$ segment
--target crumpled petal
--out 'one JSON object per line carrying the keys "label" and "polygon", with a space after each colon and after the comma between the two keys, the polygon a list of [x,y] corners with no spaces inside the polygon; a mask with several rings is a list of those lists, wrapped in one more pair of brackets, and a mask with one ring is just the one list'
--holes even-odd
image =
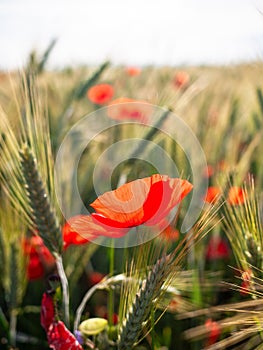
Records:
{"label": "crumpled petal", "polygon": [[47,333],[48,343],[50,347],[51,348],[55,350],[83,350],[82,346],[79,343],[76,338],[66,327],[62,321],[59,321],[52,323],[49,328]]}

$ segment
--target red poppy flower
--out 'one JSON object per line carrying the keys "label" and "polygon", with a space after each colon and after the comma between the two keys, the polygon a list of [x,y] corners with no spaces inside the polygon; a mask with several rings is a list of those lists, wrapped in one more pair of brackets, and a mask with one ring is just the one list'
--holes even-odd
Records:
{"label": "red poppy flower", "polygon": [[183,198],[191,191],[193,186],[187,181],[177,178],[170,178],[166,175],[155,174],[150,177],[136,180],[123,185],[116,190],[107,192],[96,199],[91,205],[97,212],[92,215],[97,221],[114,228],[127,228],[137,226],[143,224],[150,226],[158,225],[169,213],[173,207],[180,203]]}
{"label": "red poppy flower", "polygon": [[114,94],[114,89],[111,85],[107,84],[100,84],[93,86],[88,90],[87,95],[90,101],[94,103],[94,104],[103,105],[108,103],[112,98]]}
{"label": "red poppy flower", "polygon": [[51,324],[54,320],[55,313],[54,308],[54,304],[52,296],[47,293],[44,293],[42,298],[41,307],[41,324],[42,326],[45,330],[47,332]]}
{"label": "red poppy flower", "polygon": [[181,72],[177,72],[174,78],[174,83],[177,88],[179,88],[179,89],[187,86],[189,82],[190,78],[189,74],[188,73],[184,71],[179,71]]}
{"label": "red poppy flower", "polygon": [[47,335],[49,347],[55,350],[83,350],[82,346],[79,343],[75,337],[66,327],[62,321],[56,321],[51,324],[48,330]]}
{"label": "red poppy flower", "polygon": [[207,328],[208,332],[209,332],[208,337],[206,344],[206,346],[210,346],[216,343],[216,342],[219,338],[221,333],[220,328],[217,322],[212,320],[213,319],[207,319],[205,323],[205,327]]}
{"label": "red poppy flower", "polygon": [[128,67],[127,66],[126,71],[129,76],[137,76],[141,74],[141,69],[137,67]]}
{"label": "red poppy flower", "polygon": [[97,220],[93,216],[89,215],[78,215],[69,219],[67,223],[63,226],[63,234],[64,248],[66,249],[69,245],[74,244],[74,245],[83,244],[87,243],[101,236],[116,238],[122,237],[124,235],[128,232],[128,229],[123,229],[111,227],[105,225]]}
{"label": "red poppy flower", "polygon": [[221,189],[219,187],[213,186],[209,186],[211,187],[208,187],[206,195],[204,199],[204,201],[211,204],[215,202],[219,197],[222,193]]}
{"label": "red poppy flower", "polygon": [[228,245],[226,241],[220,237],[211,237],[211,238],[208,244],[206,252],[206,259],[209,260],[225,259],[229,258],[230,254],[229,246]]}
{"label": "red poppy flower", "polygon": [[108,107],[107,113],[109,117],[115,120],[132,120],[139,121],[143,123],[147,122],[153,110],[152,106],[148,102],[144,101],[140,101],[124,97],[116,99],[109,104]]}
{"label": "red poppy flower", "polygon": [[40,237],[35,235],[29,238],[26,238],[23,243],[24,254],[29,257],[27,268],[27,277],[29,280],[33,280],[41,278],[47,273],[53,269],[55,265],[55,260],[53,256],[45,245]]}
{"label": "red poppy flower", "polygon": [[[117,325],[119,321],[119,318],[117,314],[115,313],[113,313],[112,318],[112,323],[113,325]],[[108,320],[109,322],[109,317],[107,312],[105,313],[104,314],[102,318],[104,318]]]}
{"label": "red poppy flower", "polygon": [[175,230],[171,225],[169,225],[161,232],[161,236],[167,241],[171,241],[169,242],[176,241],[177,241],[179,237],[179,232],[176,228]]}
{"label": "red poppy flower", "polygon": [[105,276],[101,273],[96,271],[92,271],[89,275],[88,277],[89,283],[92,286],[97,284],[101,282]]}
{"label": "red poppy flower", "polygon": [[228,196],[227,200],[230,205],[240,205],[244,203],[247,198],[247,194],[243,188],[235,186],[234,186],[229,189]]}
{"label": "red poppy flower", "polygon": [[160,232],[161,230],[160,237],[170,242],[177,241],[179,237],[179,231],[172,226],[171,226],[167,220],[168,219],[163,219],[157,226],[157,228]]}

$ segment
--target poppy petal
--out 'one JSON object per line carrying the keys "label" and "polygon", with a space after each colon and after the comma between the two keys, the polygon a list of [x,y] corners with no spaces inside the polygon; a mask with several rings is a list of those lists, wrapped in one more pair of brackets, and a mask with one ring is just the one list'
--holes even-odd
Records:
{"label": "poppy petal", "polygon": [[94,234],[91,232],[87,232],[86,230],[85,234],[79,232],[78,227],[76,227],[76,222],[77,222],[87,217],[84,215],[78,215],[69,219],[64,225],[62,230],[63,234],[64,248],[66,249],[69,245],[73,244],[74,245],[83,244],[87,243],[93,239],[94,239]]}
{"label": "poppy petal", "polygon": [[151,178],[147,177],[149,178],[140,179],[133,181],[123,185],[116,190],[107,192],[97,198],[91,205],[95,209],[97,213],[108,219],[106,222],[105,219],[95,216],[99,221],[111,226],[116,227],[131,227],[139,225],[143,223],[144,215],[144,211],[143,206],[150,190],[151,184]]}
{"label": "poppy petal", "polygon": [[188,181],[177,178],[172,179],[167,176],[162,176],[162,181],[157,182],[152,185],[150,192],[144,206],[145,216],[145,225],[151,226],[157,224],[162,221],[177,204],[192,190],[193,186]]}
{"label": "poppy petal", "polygon": [[47,335],[49,346],[51,348],[55,350],[83,350],[82,346],[79,343],[75,337],[66,327],[62,321],[58,321],[51,324],[48,330]]}
{"label": "poppy petal", "polygon": [[92,215],[78,215],[70,219],[70,223],[74,230],[76,234],[80,237],[80,242],[82,238],[82,240],[86,242],[92,240],[101,236],[116,238],[120,237],[126,234],[129,231],[126,229],[120,229],[110,225],[104,224],[99,221]]}
{"label": "poppy petal", "polygon": [[116,190],[107,192],[97,198],[91,205],[97,211],[92,216],[103,224],[113,227],[126,228],[140,225],[144,223],[150,226],[158,224],[170,211],[176,205],[191,191],[193,186],[187,181],[175,178],[171,179],[166,175],[154,174],[153,176],[133,181],[123,185]]}
{"label": "poppy petal", "polygon": [[107,113],[110,118],[116,120],[133,120],[138,121],[142,123],[147,123],[149,118],[152,113],[153,109],[152,105],[145,101],[140,101],[129,98],[123,97],[122,97],[110,102],[108,106]]}

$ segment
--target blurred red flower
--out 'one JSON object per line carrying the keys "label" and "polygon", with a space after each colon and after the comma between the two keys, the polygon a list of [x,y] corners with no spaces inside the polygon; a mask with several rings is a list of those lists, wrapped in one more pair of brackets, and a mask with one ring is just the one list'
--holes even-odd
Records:
{"label": "blurred red flower", "polygon": [[170,242],[177,241],[179,237],[179,231],[171,225],[169,223],[165,218],[162,222],[158,224],[158,229],[161,230],[162,230],[160,236],[162,238]]}
{"label": "blurred red flower", "polygon": [[206,195],[204,199],[204,201],[211,204],[215,202],[220,196],[222,193],[221,189],[219,187],[213,186],[209,186],[211,187],[208,187]]}
{"label": "blurred red flower", "polygon": [[114,87],[108,84],[97,84],[99,85],[95,85],[90,88],[87,93],[87,96],[91,102],[95,104],[102,105],[107,104],[112,98],[114,94]]}
{"label": "blurred red flower", "polygon": [[[96,317],[104,318],[105,319],[109,320],[108,316],[107,307],[104,305],[99,304],[101,305],[95,305],[95,313]],[[118,317],[119,316],[115,313],[113,313],[112,318],[112,323],[113,325],[117,325],[119,320]]]}
{"label": "blurred red flower", "polygon": [[221,333],[220,328],[217,322],[212,320],[213,319],[207,319],[205,323],[205,327],[206,327],[209,333],[208,336],[206,343],[206,345],[207,347],[212,345],[216,343],[217,339],[218,340]]}
{"label": "blurred red flower", "polygon": [[173,207],[180,203],[183,198],[191,191],[193,186],[188,181],[177,178],[170,178],[166,175],[155,174],[150,177],[136,180],[125,184],[113,191],[107,192],[97,198],[91,205],[97,211],[91,215],[97,221],[114,228],[127,228],[137,226],[143,224],[150,226],[158,225],[169,213]]}
{"label": "blurred red flower", "polygon": [[27,238],[23,241],[23,247],[24,253],[28,258],[27,273],[27,277],[29,280],[33,280],[41,278],[46,274],[50,272],[55,266],[55,259],[48,249],[44,244],[42,238],[36,235],[31,237]]}
{"label": "blurred red flower", "polygon": [[49,327],[54,320],[55,315],[53,299],[51,295],[47,293],[44,293],[42,297],[41,306],[41,325],[45,330],[47,332],[49,328]]}
{"label": "blurred red flower", "polygon": [[183,88],[187,86],[190,80],[190,77],[188,73],[184,71],[181,71],[177,72],[174,78],[174,83],[175,85],[178,89]]}
{"label": "blurred red flower", "polygon": [[89,284],[92,286],[97,284],[101,282],[105,276],[101,273],[97,271],[93,271],[89,274],[88,278]]}
{"label": "blurred red flower", "polygon": [[116,120],[128,120],[139,121],[143,123],[147,122],[153,110],[152,105],[145,101],[141,101],[132,99],[130,98],[123,97],[116,99],[109,103],[107,113],[110,118]]}
{"label": "blurred red flower", "polygon": [[127,66],[126,71],[129,76],[137,76],[141,74],[141,69],[137,67],[128,67]]}
{"label": "blurred red flower", "polygon": [[[119,321],[119,319],[118,314],[114,313],[113,312],[112,319],[112,323],[113,325],[117,325]],[[108,320],[109,322],[109,317],[107,311],[103,316],[102,318],[104,318]]]}
{"label": "blurred red flower", "polygon": [[240,205],[244,203],[247,198],[247,194],[245,190],[243,188],[235,186],[234,186],[229,189],[227,201],[230,205]]}
{"label": "blurred red flower", "polygon": [[228,245],[226,241],[223,238],[219,237],[211,237],[208,244],[206,251],[206,259],[209,260],[225,259],[229,258],[230,254],[230,250]]}

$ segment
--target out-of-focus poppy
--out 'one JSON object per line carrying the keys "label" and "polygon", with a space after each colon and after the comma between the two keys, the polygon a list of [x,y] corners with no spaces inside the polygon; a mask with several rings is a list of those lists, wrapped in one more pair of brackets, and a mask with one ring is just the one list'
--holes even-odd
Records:
{"label": "out-of-focus poppy", "polygon": [[179,237],[179,231],[171,225],[169,223],[166,219],[163,219],[162,222],[157,225],[158,230],[162,231],[161,232],[159,237],[169,242],[177,241]]}
{"label": "out-of-focus poppy", "polygon": [[187,86],[190,80],[190,77],[188,73],[184,71],[180,71],[175,74],[174,81],[175,86],[179,89],[184,88]]}
{"label": "out-of-focus poppy", "polygon": [[216,343],[217,340],[219,339],[221,332],[220,328],[217,322],[212,320],[213,319],[207,319],[205,323],[205,327],[206,327],[209,333],[206,341],[206,346],[210,346]]}
{"label": "out-of-focus poppy", "polygon": [[209,188],[208,186],[207,192],[204,198],[204,201],[211,204],[215,203],[215,201],[219,198],[222,193],[221,189],[218,187],[214,186],[210,186]]}
{"label": "out-of-focus poppy", "polygon": [[133,67],[131,66],[126,68],[127,75],[132,76],[137,76],[141,74],[141,69],[137,67]]}
{"label": "out-of-focus poppy", "polygon": [[[103,318],[108,320],[108,311],[106,305],[99,304],[101,305],[95,305],[95,313],[96,317]],[[118,322],[118,315],[115,313],[113,313],[112,318],[112,324],[116,325]]]}
{"label": "out-of-focus poppy", "polygon": [[180,203],[183,198],[191,191],[193,186],[188,181],[177,178],[170,178],[166,175],[155,174],[150,177],[136,180],[123,185],[116,190],[107,192],[97,198],[91,205],[97,211],[91,215],[98,221],[111,227],[122,228],[127,228],[137,226],[143,224],[150,226],[158,225],[169,213],[173,207]]}
{"label": "out-of-focus poppy", "polygon": [[90,88],[87,93],[87,96],[91,102],[95,104],[102,105],[107,104],[112,98],[114,94],[114,87],[109,84],[97,84],[99,85],[95,85]]}
{"label": "out-of-focus poppy", "polygon": [[175,229],[169,225],[170,226],[166,226],[168,227],[166,228],[161,232],[161,236],[166,240],[171,242],[173,241],[177,241],[179,237],[179,231],[176,229]]}
{"label": "out-of-focus poppy", "polygon": [[228,193],[227,202],[231,205],[240,205],[244,203],[247,198],[247,194],[245,190],[243,188],[235,186],[234,186],[230,188]]}
{"label": "out-of-focus poppy", "polygon": [[55,259],[46,246],[45,246],[41,237],[35,235],[25,239],[23,245],[24,254],[28,256],[27,277],[29,280],[33,280],[41,278],[47,273],[49,273],[55,266]]}
{"label": "out-of-focus poppy", "polygon": [[[114,313],[113,312],[112,319],[112,323],[113,325],[117,325],[119,320],[118,314]],[[109,322],[109,317],[107,311],[103,316],[103,318],[107,319]]]}
{"label": "out-of-focus poppy", "polygon": [[141,101],[132,99],[130,98],[122,97],[112,101],[108,106],[107,113],[110,118],[116,120],[125,120],[138,121],[146,124],[148,120],[153,111],[152,105],[145,101]]}
{"label": "out-of-focus poppy", "polygon": [[101,273],[97,271],[93,271],[89,274],[88,278],[89,284],[92,286],[97,284],[102,281],[105,276]]}
{"label": "out-of-focus poppy", "polygon": [[211,237],[208,244],[206,251],[206,259],[209,260],[225,259],[229,258],[230,254],[230,250],[228,245],[226,241],[223,238],[219,237]]}

